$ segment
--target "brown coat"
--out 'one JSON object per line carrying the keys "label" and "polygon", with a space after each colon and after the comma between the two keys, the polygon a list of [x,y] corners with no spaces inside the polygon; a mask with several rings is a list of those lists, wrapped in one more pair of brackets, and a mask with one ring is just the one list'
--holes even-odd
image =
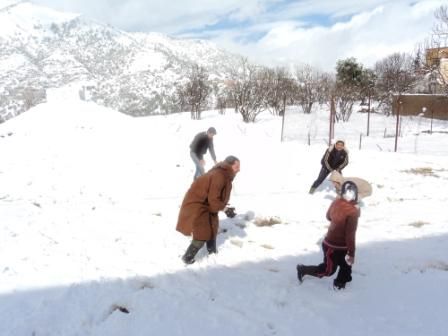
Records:
{"label": "brown coat", "polygon": [[193,239],[200,240],[209,240],[216,237],[219,224],[218,211],[223,210],[228,203],[232,186],[232,181],[235,175],[230,165],[222,161],[205,174],[199,177],[192,183],[183,200],[179,214],[176,230],[186,235],[193,234]]}
{"label": "brown coat", "polygon": [[327,234],[324,241],[329,246],[338,249],[347,249],[347,254],[354,257],[355,253],[355,238],[359,214],[359,210],[353,202],[349,202],[344,199],[337,198],[330,206],[326,215],[327,219],[331,221]]}

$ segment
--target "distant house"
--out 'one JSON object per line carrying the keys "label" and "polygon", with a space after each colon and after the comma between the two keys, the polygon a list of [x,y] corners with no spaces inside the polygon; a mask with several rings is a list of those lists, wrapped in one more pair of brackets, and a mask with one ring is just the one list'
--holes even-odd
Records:
{"label": "distant house", "polygon": [[443,78],[443,83],[448,83],[448,47],[441,47],[439,48],[430,48],[426,50],[426,64],[430,67],[439,69],[441,74]]}

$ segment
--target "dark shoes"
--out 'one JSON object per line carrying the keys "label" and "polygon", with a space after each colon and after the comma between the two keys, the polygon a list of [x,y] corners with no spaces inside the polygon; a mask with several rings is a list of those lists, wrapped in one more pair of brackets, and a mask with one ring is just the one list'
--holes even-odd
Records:
{"label": "dark shoes", "polygon": [[346,283],[344,282],[337,281],[336,278],[333,282],[333,288],[336,290],[346,289],[345,288]]}
{"label": "dark shoes", "polygon": [[194,257],[191,257],[185,254],[182,258],[183,262],[188,265],[191,264],[193,264],[195,261]]}
{"label": "dark shoes", "polygon": [[297,276],[300,283],[304,282],[303,281],[303,276],[305,275],[304,270],[304,265],[300,264],[299,263],[296,267],[297,271]]}
{"label": "dark shoes", "polygon": [[[193,264],[195,261],[195,257],[198,252],[202,247],[204,245],[204,241],[193,240],[182,257],[183,262],[188,265],[189,264]],[[207,250],[209,254],[213,254],[217,253],[216,241],[217,240],[213,239],[212,240],[206,241],[206,244]]]}
{"label": "dark shoes", "polygon": [[218,252],[217,249],[216,244],[216,240],[213,239],[206,242],[206,244],[207,250],[209,254],[216,254]]}
{"label": "dark shoes", "polygon": [[[298,264],[296,267],[297,272],[297,276],[299,283],[302,283],[303,281],[304,276],[308,274],[307,271],[307,266],[305,266],[302,264]],[[336,290],[340,290],[345,289],[346,283],[347,282],[342,282],[338,280],[335,279],[333,282],[333,288]],[[351,276],[349,281],[348,279],[348,282],[351,281]]]}
{"label": "dark shoes", "polygon": [[182,261],[183,260],[185,264],[193,264],[195,261],[195,259],[194,259],[197,253],[200,249],[200,246],[199,248],[192,243],[193,244],[190,244],[185,253],[182,257]]}

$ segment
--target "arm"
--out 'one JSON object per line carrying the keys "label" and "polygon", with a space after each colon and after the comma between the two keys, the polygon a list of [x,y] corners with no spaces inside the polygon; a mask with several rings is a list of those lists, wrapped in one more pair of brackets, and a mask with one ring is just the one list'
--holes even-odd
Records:
{"label": "arm", "polygon": [[322,163],[328,171],[332,171],[333,170],[330,165],[328,161],[330,154],[331,150],[329,149],[327,149],[325,153],[323,158],[322,159]]}
{"label": "arm", "polygon": [[355,247],[355,239],[358,220],[357,212],[352,214],[351,214],[347,217],[346,222],[345,235],[347,248],[348,248],[347,254],[348,256],[353,258],[354,261],[356,245]]}
{"label": "arm", "polygon": [[225,193],[224,190],[226,186],[226,180],[221,174],[217,174],[211,177],[210,186],[207,199],[209,206],[209,211],[213,213],[217,213],[219,211],[224,209],[228,200],[223,199]]}
{"label": "arm", "polygon": [[214,146],[213,139],[210,139],[209,142],[209,148],[210,154],[214,162],[216,163],[216,157],[214,149]]}
{"label": "arm", "polygon": [[332,203],[328,209],[326,215],[327,220],[331,221],[330,210],[332,209],[333,203]]}

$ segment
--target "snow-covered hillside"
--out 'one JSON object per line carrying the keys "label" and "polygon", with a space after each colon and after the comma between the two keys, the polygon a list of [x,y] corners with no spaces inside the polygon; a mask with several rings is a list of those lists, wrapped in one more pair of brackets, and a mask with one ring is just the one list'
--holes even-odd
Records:
{"label": "snow-covered hillside", "polygon": [[[446,335],[445,303],[448,299],[448,214],[443,210],[447,201],[448,175],[448,158],[433,151],[431,155],[358,150],[349,141],[350,163],[344,171],[345,176],[359,176],[371,182],[374,194],[363,201],[357,236],[357,253],[353,279],[345,291],[333,291],[330,278],[318,279],[308,278],[299,286],[295,269],[297,263],[317,264],[322,260],[319,242],[327,227],[325,212],[336,194],[326,181],[313,196],[307,191],[320,170],[320,158],[326,148],[324,142],[308,146],[298,141],[280,142],[281,119],[264,113],[256,124],[243,124],[239,116],[229,110],[225,116],[209,111],[201,121],[191,121],[188,114],[135,118],[77,99],[77,92],[49,91],[48,101],[0,126],[0,279],[0,335],[190,335],[198,332],[213,335],[269,335],[326,334],[350,336],[365,335]],[[188,146],[193,136],[211,125],[216,127],[215,147],[219,160],[232,153],[241,159],[241,171],[235,179],[231,202],[239,214],[234,220],[221,216],[217,255],[209,256],[200,250],[197,263],[187,267],[179,260],[190,240],[174,230],[181,201],[192,180],[193,169]],[[256,226],[257,220],[276,217],[281,223],[271,226]],[[353,115],[353,123],[365,120]],[[444,141],[440,146],[440,153],[444,153]]]}
{"label": "snow-covered hillside", "polygon": [[0,2],[0,93],[0,115],[5,120],[26,110],[29,106],[45,100],[45,92],[47,88],[61,87],[70,83],[78,85],[82,95],[99,103],[132,115],[144,115],[156,112],[162,112],[171,110],[169,98],[175,89],[175,84],[184,79],[192,64],[196,63],[207,68],[213,78],[224,78],[227,69],[236,62],[236,56],[228,53],[205,41],[176,39],[156,33],[128,33],[89,19],[80,14],[63,13],[25,1]]}

